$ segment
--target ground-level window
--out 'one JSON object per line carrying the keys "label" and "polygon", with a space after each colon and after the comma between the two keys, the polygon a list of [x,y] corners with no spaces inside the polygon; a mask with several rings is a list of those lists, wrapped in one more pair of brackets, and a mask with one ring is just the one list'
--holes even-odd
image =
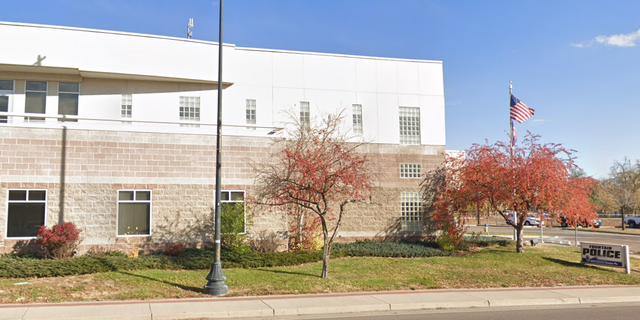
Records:
{"label": "ground-level window", "polygon": [[[78,114],[79,105],[80,83],[75,83],[59,82],[58,96],[59,100],[58,111],[59,115],[68,115],[77,116]],[[77,122],[77,119],[69,120],[64,120],[60,119],[60,121],[68,121]]]}
{"label": "ground-level window", "polygon": [[[4,80],[0,79],[0,112],[6,112],[13,111],[11,107],[12,99],[14,91],[14,80]],[[7,123],[9,117],[5,116],[0,116],[0,123]]]}
{"label": "ground-level window", "polygon": [[36,237],[40,226],[45,225],[46,207],[46,190],[8,190],[7,238]]}
{"label": "ground-level window", "polygon": [[401,192],[401,223],[402,231],[422,231],[423,227],[423,222],[421,216],[421,194],[418,192]]}
{"label": "ground-level window", "polygon": [[221,191],[220,206],[221,204],[221,233],[246,233],[246,223],[245,202],[244,204],[245,195],[245,191]]}
{"label": "ground-level window", "polygon": [[400,177],[403,178],[421,178],[421,164],[417,163],[401,163],[400,166]]}
{"label": "ground-level window", "polygon": [[[46,113],[46,105],[47,85],[47,81],[26,81],[25,90],[25,113],[44,114]],[[26,120],[29,121],[44,121],[45,118],[41,117],[27,117]]]}
{"label": "ground-level window", "polygon": [[118,190],[118,228],[117,233],[119,236],[138,235],[150,235],[151,207],[151,190]]}
{"label": "ground-level window", "polygon": [[421,141],[420,137],[421,133],[420,122],[420,109],[417,107],[399,107],[399,118],[400,140],[400,144],[413,145],[420,145]]}

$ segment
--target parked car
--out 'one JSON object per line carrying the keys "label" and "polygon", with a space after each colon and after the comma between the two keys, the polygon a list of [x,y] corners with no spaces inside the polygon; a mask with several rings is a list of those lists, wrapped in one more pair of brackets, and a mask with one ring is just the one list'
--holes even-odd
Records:
{"label": "parked car", "polygon": [[624,222],[626,224],[631,228],[633,228],[640,227],[640,217],[626,216],[625,215]]}
{"label": "parked car", "polygon": [[[524,224],[525,226],[529,226],[533,225],[538,226],[540,225],[540,218],[539,218],[534,215],[528,215],[525,219]],[[542,225],[544,225],[544,222],[542,222]]]}
{"label": "parked car", "polygon": [[[593,227],[598,228],[601,226],[602,222],[602,220],[600,219],[593,219],[591,223]],[[588,224],[586,220],[582,220],[578,221],[577,225],[583,227],[588,227],[590,226],[589,223]],[[568,227],[569,225],[567,220],[564,216],[562,217],[561,218],[561,227]]]}

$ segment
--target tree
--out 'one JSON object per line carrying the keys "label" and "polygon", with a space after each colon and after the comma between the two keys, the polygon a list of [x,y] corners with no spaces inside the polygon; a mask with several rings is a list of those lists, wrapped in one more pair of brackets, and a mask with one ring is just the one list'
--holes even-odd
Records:
{"label": "tree", "polygon": [[[523,229],[525,219],[531,210],[550,213],[557,217],[563,215],[572,219],[578,214],[589,222],[596,217],[595,207],[589,200],[589,195],[596,182],[592,178],[578,177],[571,177],[571,172],[576,168],[572,156],[572,151],[566,149],[559,144],[548,143],[544,144],[539,143],[539,136],[528,133],[521,147],[515,145],[512,149],[508,143],[498,142],[492,145],[474,144],[464,157],[455,158],[447,157],[446,174],[446,186],[435,203],[434,212],[441,214],[481,203],[485,204],[502,216],[506,223],[516,229],[517,239],[516,250],[520,253],[524,253]],[[512,220],[513,215],[517,216],[517,223]]]}
{"label": "tree", "polygon": [[625,215],[630,211],[635,211],[640,204],[640,162],[638,161],[633,165],[630,160],[625,157],[622,162],[615,161],[610,170],[609,178],[602,181],[604,194],[600,195],[605,206],[620,211],[621,215],[621,225],[623,230],[626,228],[624,223]]}
{"label": "tree", "polygon": [[372,178],[369,169],[369,161],[365,154],[357,152],[363,144],[347,142],[349,138],[339,130],[343,124],[343,114],[325,116],[318,124],[311,124],[299,121],[295,114],[291,113],[287,134],[288,138],[280,141],[271,158],[275,161],[257,168],[257,198],[263,203],[273,206],[282,206],[293,205],[312,212],[320,219],[324,244],[322,278],[328,277],[330,255],[333,242],[340,228],[347,204],[364,201],[371,198]]}

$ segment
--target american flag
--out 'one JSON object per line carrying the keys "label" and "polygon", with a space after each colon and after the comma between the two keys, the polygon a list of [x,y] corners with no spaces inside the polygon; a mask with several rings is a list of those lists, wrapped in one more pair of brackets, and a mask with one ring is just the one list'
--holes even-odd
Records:
{"label": "american flag", "polygon": [[511,95],[510,112],[510,118],[518,122],[519,124],[523,122],[529,118],[534,115],[535,110],[529,107],[521,101],[515,97],[516,96]]}

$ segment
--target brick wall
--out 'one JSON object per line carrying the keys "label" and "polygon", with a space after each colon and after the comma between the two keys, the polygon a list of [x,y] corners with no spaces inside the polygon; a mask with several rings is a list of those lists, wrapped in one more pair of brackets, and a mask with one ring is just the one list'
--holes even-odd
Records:
{"label": "brick wall", "polygon": [[[73,129],[71,124],[65,133],[59,128],[0,127],[0,239],[0,251],[10,251],[18,241],[5,238],[7,221],[7,189],[47,189],[46,225],[53,225],[59,221],[61,208],[64,207],[64,220],[76,223],[83,231],[83,250],[95,246],[109,246],[120,249],[135,245],[152,249],[169,242],[203,243],[212,240],[212,218],[215,177],[215,136],[207,135],[85,130]],[[400,178],[399,163],[421,163],[423,173],[441,163],[444,147],[384,145],[369,145],[364,149],[373,162],[377,178],[371,204],[349,206],[342,228],[343,239],[379,236],[396,232],[400,215],[400,191],[419,191],[420,179]],[[255,177],[251,165],[269,157],[271,138],[227,136],[223,138],[223,190],[245,190],[249,193]],[[116,237],[117,193],[119,189],[152,189],[152,234],[148,237]],[[286,232],[287,217],[280,212],[262,209],[254,214],[249,231],[254,235],[263,230]],[[61,166],[65,164],[64,186],[64,204],[59,203],[62,190]],[[67,148],[63,157],[63,143]]]}

